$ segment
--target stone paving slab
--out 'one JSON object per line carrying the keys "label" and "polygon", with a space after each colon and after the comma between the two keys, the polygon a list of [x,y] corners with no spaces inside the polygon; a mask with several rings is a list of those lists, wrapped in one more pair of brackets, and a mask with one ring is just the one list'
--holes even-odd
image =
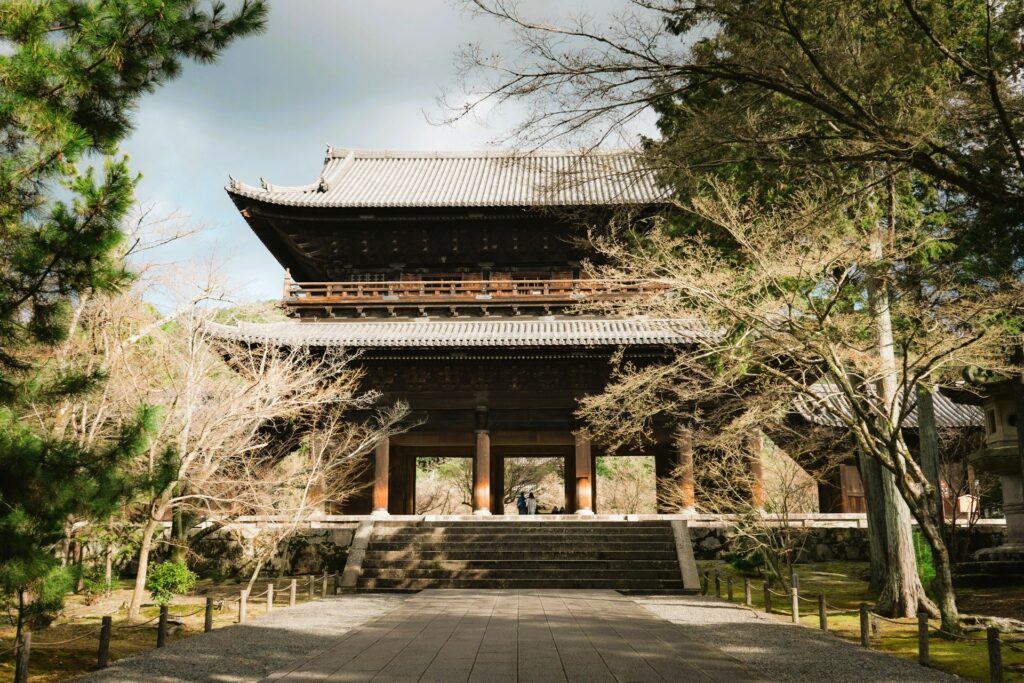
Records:
{"label": "stone paving slab", "polygon": [[108,668],[77,679],[91,683],[186,683],[201,682],[222,683],[255,683],[274,671],[309,658],[315,652],[335,647],[351,638],[366,638],[363,629],[354,628],[375,620],[402,603],[403,596],[377,594],[332,597],[287,608],[280,608],[247,622],[178,640],[164,648],[144,651],[117,661]]}
{"label": "stone paving slab", "polygon": [[921,666],[914,661],[867,649],[817,629],[798,626],[723,600],[699,596],[648,596],[635,598],[637,603],[683,630],[688,638],[714,647],[725,656],[742,662],[751,669],[759,672],[765,679],[794,683],[826,681],[830,683],[878,683],[885,682],[916,683],[963,680],[955,676]]}
{"label": "stone paving slab", "polygon": [[692,681],[696,683],[755,681],[764,680],[736,659],[686,635],[684,629],[652,614],[629,598],[612,591],[506,590],[436,590],[427,590],[405,600],[399,607],[347,635],[335,646],[284,669],[265,679],[268,683],[293,683],[375,681],[580,681]]}

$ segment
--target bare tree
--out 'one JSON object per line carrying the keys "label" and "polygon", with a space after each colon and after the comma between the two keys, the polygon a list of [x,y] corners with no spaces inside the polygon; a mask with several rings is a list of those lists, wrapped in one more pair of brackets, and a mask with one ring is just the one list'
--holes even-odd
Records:
{"label": "bare tree", "polygon": [[[339,350],[320,351],[298,347],[227,345],[217,340],[207,323],[211,312],[196,306],[176,318],[175,325],[154,338],[151,351],[164,372],[156,380],[157,403],[166,413],[145,467],[151,480],[144,506],[147,513],[139,553],[138,572],[128,617],[137,616],[143,594],[148,560],[155,534],[172,513],[196,519],[232,517],[241,514],[291,514],[295,524],[311,506],[308,495],[288,504],[294,485],[307,492],[320,482],[329,488],[338,484],[327,480],[351,471],[342,466],[346,459],[362,456],[373,443],[393,431],[403,409],[392,410],[376,423],[348,423],[343,434],[335,412],[372,408],[379,397],[375,391],[359,392],[361,373],[350,366],[351,356]],[[314,460],[310,469],[293,473],[278,462],[301,445],[303,438],[321,428],[325,419],[331,434],[314,437],[340,443],[345,449],[336,458]],[[343,487],[336,493],[348,495]]]}
{"label": "bare tree", "polygon": [[[770,574],[783,584],[790,583],[796,564],[816,530],[801,523],[798,515],[818,509],[817,485],[826,480],[845,454],[834,454],[816,458],[813,466],[804,467],[768,440],[761,453],[763,476],[763,498],[755,501],[750,494],[757,483],[750,465],[750,454],[744,450],[726,450],[704,451],[696,456],[694,468],[700,475],[694,479],[694,498],[701,512],[718,515],[724,524],[732,532],[731,553],[754,562],[762,560]],[[683,510],[690,498],[680,485],[683,473],[677,470],[672,476],[664,479],[661,486],[661,504],[671,509]],[[697,437],[702,442],[714,441],[714,437]]]}
{"label": "bare tree", "polygon": [[601,492],[601,512],[625,514],[652,513],[657,511],[656,479],[653,458],[649,456],[605,456],[598,459],[596,476],[598,481],[598,488]]}
{"label": "bare tree", "polygon": [[[738,196],[731,188],[715,183],[684,208],[701,218],[716,236],[727,235],[735,245],[726,256],[708,232],[678,239],[656,225],[639,248],[615,239],[597,239],[598,246],[613,265],[596,269],[602,278],[642,278],[663,283],[665,291],[615,305],[617,313],[642,313],[690,328],[697,349],[679,353],[670,364],[639,368],[623,366],[606,393],[584,401],[583,411],[597,432],[614,444],[641,439],[655,417],[669,411],[692,423],[714,426],[703,430],[709,447],[728,453],[743,453],[750,430],[782,423],[798,400],[813,410],[837,416],[859,449],[888,472],[899,499],[904,500],[936,557],[938,605],[946,628],[959,629],[948,553],[933,503],[934,489],[905,444],[902,431],[915,404],[915,385],[938,382],[970,364],[1010,371],[1007,351],[1014,341],[999,322],[1020,314],[1023,300],[1020,283],[1012,279],[973,285],[938,267],[927,270],[925,288],[913,274],[913,255],[936,236],[928,230],[907,230],[892,236],[878,253],[877,206],[861,197],[837,199],[832,187],[810,188],[768,210]],[[900,273],[886,276],[888,300],[890,354],[879,353],[877,319],[854,302],[876,299],[878,273]],[[919,606],[934,609],[921,588],[908,584],[894,592],[896,614],[913,614]]]}

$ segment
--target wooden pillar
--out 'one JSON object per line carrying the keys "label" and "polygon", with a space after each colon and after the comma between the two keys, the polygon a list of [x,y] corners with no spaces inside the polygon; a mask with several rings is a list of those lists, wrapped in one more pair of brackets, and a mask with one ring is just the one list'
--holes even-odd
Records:
{"label": "wooden pillar", "polygon": [[575,436],[575,471],[577,508],[576,513],[582,515],[593,515],[593,477],[591,444],[590,439],[578,432]]}
{"label": "wooden pillar", "polygon": [[597,514],[598,510],[598,490],[597,469],[597,465],[596,461],[598,456],[596,451],[591,450],[591,465],[590,469],[591,475],[591,509],[594,514]]}
{"label": "wooden pillar", "polygon": [[473,472],[474,478],[473,514],[482,516],[491,515],[490,506],[491,502],[490,487],[490,445],[489,430],[479,428],[476,432],[476,442]]}
{"label": "wooden pillar", "polygon": [[491,453],[490,505],[490,510],[493,515],[504,515],[504,455]]}
{"label": "wooden pillar", "polygon": [[375,450],[374,470],[373,505],[372,515],[377,516],[388,516],[388,500],[390,453],[390,445],[388,437],[377,443]]}
{"label": "wooden pillar", "polygon": [[677,434],[675,443],[676,450],[681,501],[684,512],[691,512],[695,511],[693,444],[692,433],[687,429],[681,429]]}
{"label": "wooden pillar", "polygon": [[575,471],[575,452],[574,449],[568,452],[564,458],[563,474],[564,486],[564,508],[567,513],[574,513],[577,511]]}
{"label": "wooden pillar", "polygon": [[749,464],[751,475],[751,503],[754,508],[760,510],[764,510],[765,500],[762,454],[764,447],[764,437],[761,432],[755,430],[750,433],[747,439]]}
{"label": "wooden pillar", "polygon": [[416,515],[416,451],[410,447],[405,454],[405,515]]}

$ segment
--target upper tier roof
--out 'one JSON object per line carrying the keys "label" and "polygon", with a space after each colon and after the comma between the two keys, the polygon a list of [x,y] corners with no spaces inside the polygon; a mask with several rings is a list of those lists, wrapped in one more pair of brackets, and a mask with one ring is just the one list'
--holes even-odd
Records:
{"label": "upper tier roof", "polygon": [[260,187],[247,185],[231,178],[226,190],[232,194],[274,204],[302,207],[344,208],[371,207],[465,207],[601,206],[663,203],[668,195],[657,185],[653,171],[643,166],[640,154],[633,150],[579,153],[563,152],[424,152],[358,151],[329,147],[319,178],[311,184],[297,187],[276,186],[264,181]]}

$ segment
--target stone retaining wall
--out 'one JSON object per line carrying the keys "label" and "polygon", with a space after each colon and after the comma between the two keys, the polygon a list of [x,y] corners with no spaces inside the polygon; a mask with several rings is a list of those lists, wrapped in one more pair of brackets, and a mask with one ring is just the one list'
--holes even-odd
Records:
{"label": "stone retaining wall", "polygon": [[[816,527],[808,528],[803,552],[799,562],[821,562],[837,560],[868,561],[867,528],[843,527]],[[696,560],[727,560],[739,548],[733,549],[735,532],[726,526],[690,526],[690,533]],[[972,530],[960,529],[961,538],[968,542],[965,559],[979,549],[1000,545],[1005,539],[1005,526],[978,526]]]}

